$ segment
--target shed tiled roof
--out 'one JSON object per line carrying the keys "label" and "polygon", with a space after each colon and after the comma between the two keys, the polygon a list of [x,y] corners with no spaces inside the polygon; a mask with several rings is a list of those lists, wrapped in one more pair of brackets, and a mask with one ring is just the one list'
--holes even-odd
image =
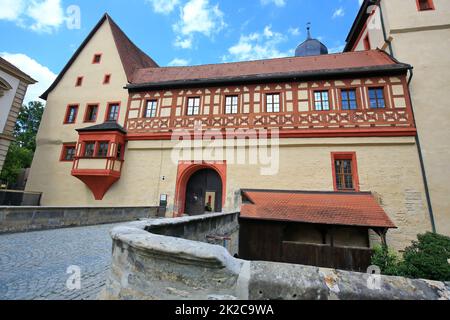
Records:
{"label": "shed tiled roof", "polygon": [[386,228],[397,228],[383,209],[377,202],[371,193],[346,193],[324,192],[300,192],[251,190],[253,191],[243,191],[243,197],[247,199],[252,203],[243,203],[241,210],[241,218],[267,220],[300,222],[305,223],[335,225]]}
{"label": "shed tiled roof", "polygon": [[302,57],[293,57],[241,62],[180,67],[145,68],[137,70],[133,78],[131,88],[140,84],[161,84],[169,82],[183,82],[207,80],[228,79],[242,79],[249,77],[266,78],[272,76],[288,75],[307,76],[313,74],[342,73],[350,71],[369,71],[379,69],[405,69],[411,66],[398,62],[384,52],[379,50],[373,50],[371,51],[363,51],[325,55]]}
{"label": "shed tiled roof", "polygon": [[103,123],[89,127],[78,129],[75,131],[80,132],[87,132],[106,131],[118,131],[124,134],[127,134],[127,131],[120,125],[115,121],[107,121]]}

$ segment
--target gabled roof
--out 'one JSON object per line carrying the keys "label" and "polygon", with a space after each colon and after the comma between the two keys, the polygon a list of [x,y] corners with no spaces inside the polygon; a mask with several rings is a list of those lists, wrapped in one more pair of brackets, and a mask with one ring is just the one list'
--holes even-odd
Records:
{"label": "gabled roof", "polygon": [[19,78],[28,84],[33,84],[37,82],[37,81],[32,78],[28,75],[12,64],[6,60],[1,57],[0,58],[0,69],[1,69]]}
{"label": "gabled roof", "polygon": [[380,205],[377,202],[371,193],[347,193],[325,192],[283,191],[257,190],[242,190],[243,196],[250,202],[242,204],[241,213],[241,218],[262,220],[283,221],[317,224],[349,226],[356,226],[372,228],[397,228]]}
{"label": "gabled roof", "polygon": [[400,63],[381,50],[353,52],[315,56],[282,58],[253,61],[230,63],[180,67],[168,67],[140,69],[136,71],[131,84],[127,88],[136,89],[166,86],[211,84],[221,82],[241,82],[274,79],[305,79],[313,77],[338,76],[383,72],[385,73],[392,72],[402,73],[411,68],[408,64]]}
{"label": "gabled roof", "polygon": [[356,19],[355,19],[348,35],[346,39],[346,44],[344,49],[344,53],[345,52],[351,51],[356,42],[363,27],[364,27],[367,20],[371,13],[368,9],[369,7],[377,4],[377,0],[364,0],[357,15]]}
{"label": "gabled roof", "polygon": [[109,22],[115,43],[125,71],[128,80],[130,83],[134,72],[139,68],[147,68],[152,67],[156,68],[158,67],[157,63],[136,46],[117,25],[106,12],[77,50],[52,84],[40,98],[46,100],[50,92],[54,89],[71,66],[95,34],[103,24],[105,22]]}
{"label": "gabled roof", "polygon": [[120,125],[115,121],[107,121],[101,124],[88,127],[75,130],[78,132],[93,132],[112,131],[117,131],[127,135],[127,131]]}

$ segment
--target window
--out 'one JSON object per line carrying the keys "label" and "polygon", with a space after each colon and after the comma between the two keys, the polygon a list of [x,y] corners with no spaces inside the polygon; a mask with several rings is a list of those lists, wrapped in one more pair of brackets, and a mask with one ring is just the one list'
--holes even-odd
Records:
{"label": "window", "polygon": [[115,103],[113,104],[109,104],[106,116],[106,121],[117,121],[119,116],[119,113],[120,105]]}
{"label": "window", "polygon": [[85,142],[84,149],[84,156],[87,157],[93,157],[94,155],[95,146],[95,142]]}
{"label": "window", "polygon": [[365,51],[366,50],[370,50],[371,48],[370,40],[369,35],[370,34],[367,34],[363,41]]}
{"label": "window", "polygon": [[332,158],[334,169],[333,175],[334,181],[334,187],[335,191],[359,191],[359,181],[357,172],[356,159],[356,153],[332,153]]}
{"label": "window", "polygon": [[269,113],[275,113],[280,112],[280,94],[267,94],[266,97],[266,112]]}
{"label": "window", "polygon": [[72,124],[76,122],[76,119],[78,111],[78,105],[71,105],[67,107],[65,120],[64,123],[67,124]]}
{"label": "window", "polygon": [[98,148],[96,156],[99,157],[103,157],[103,158],[108,156],[108,152],[109,142],[105,141],[107,142],[99,142],[98,144]]}
{"label": "window", "polygon": [[64,145],[63,148],[60,160],[63,161],[73,161],[76,153],[76,146],[75,144],[71,144],[69,145]]}
{"label": "window", "polygon": [[315,110],[318,111],[326,111],[330,110],[329,99],[329,95],[328,91],[315,91],[314,94],[314,100]]}
{"label": "window", "polygon": [[435,8],[432,0],[417,0],[417,4],[418,8],[419,11],[432,10],[436,9]]}
{"label": "window", "polygon": [[200,111],[200,98],[198,97],[194,97],[196,98],[188,98],[188,103],[187,114],[188,116],[199,115]]}
{"label": "window", "polygon": [[78,87],[82,86],[83,81],[83,77],[77,77],[76,83],[76,87]]}
{"label": "window", "polygon": [[96,122],[97,118],[98,110],[98,105],[87,105],[84,122]]}
{"label": "window", "polygon": [[119,144],[117,146],[117,159],[122,160],[122,146],[123,145]]}
{"label": "window", "polygon": [[157,101],[155,100],[148,100],[147,103],[145,110],[144,117],[147,118],[152,118],[156,117],[157,113]]}
{"label": "window", "polygon": [[95,54],[93,58],[93,62],[91,63],[95,64],[99,64],[101,61],[101,59],[102,55],[100,54]]}
{"label": "window", "polygon": [[237,114],[238,112],[238,96],[226,96],[225,101],[225,113],[228,114]]}
{"label": "window", "polygon": [[355,110],[357,109],[356,90],[341,90],[342,110]]}
{"label": "window", "polygon": [[104,77],[104,78],[103,84],[109,84],[111,79],[111,75],[110,74],[106,74]]}
{"label": "window", "polygon": [[385,108],[384,89],[382,88],[369,88],[369,92],[370,108],[375,109],[380,109]]}

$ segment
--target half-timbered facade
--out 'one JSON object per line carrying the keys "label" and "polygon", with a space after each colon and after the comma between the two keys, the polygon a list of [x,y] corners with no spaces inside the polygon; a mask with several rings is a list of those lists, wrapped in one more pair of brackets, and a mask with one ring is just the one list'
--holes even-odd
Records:
{"label": "half-timbered facade", "polygon": [[[423,180],[415,137],[416,130],[406,76],[411,66],[397,61],[380,50],[334,54],[310,55],[246,62],[185,67],[160,67],[134,45],[106,14],[94,29],[52,86],[44,95],[48,102],[38,137],[38,146],[27,188],[43,192],[43,205],[120,206],[167,205],[167,215],[201,214],[207,211],[229,211],[240,210],[242,202],[241,190],[289,190],[324,193],[323,199],[333,202],[333,194],[362,194],[378,207],[374,214],[384,214],[389,224],[378,226],[369,217],[363,228],[378,230],[383,237],[388,228],[398,227],[389,233],[387,241],[396,248],[403,248],[420,232],[430,229]],[[353,202],[344,214],[359,216],[365,211],[352,208]],[[328,219],[325,211],[323,225],[338,220]],[[255,215],[264,220],[264,211]],[[312,204],[308,210],[320,210]],[[319,46],[319,53],[326,53],[323,47]]]}

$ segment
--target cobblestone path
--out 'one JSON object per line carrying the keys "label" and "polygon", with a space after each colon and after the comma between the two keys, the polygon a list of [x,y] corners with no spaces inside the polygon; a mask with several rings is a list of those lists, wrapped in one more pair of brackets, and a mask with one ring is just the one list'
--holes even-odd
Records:
{"label": "cobblestone path", "polygon": [[[43,300],[92,300],[96,298],[104,286],[110,265],[112,242],[108,232],[116,225],[94,226],[4,235],[0,235],[0,300],[30,300],[34,299]],[[71,275],[66,272],[70,266],[78,266],[81,270],[81,290],[69,290],[65,284]]]}

